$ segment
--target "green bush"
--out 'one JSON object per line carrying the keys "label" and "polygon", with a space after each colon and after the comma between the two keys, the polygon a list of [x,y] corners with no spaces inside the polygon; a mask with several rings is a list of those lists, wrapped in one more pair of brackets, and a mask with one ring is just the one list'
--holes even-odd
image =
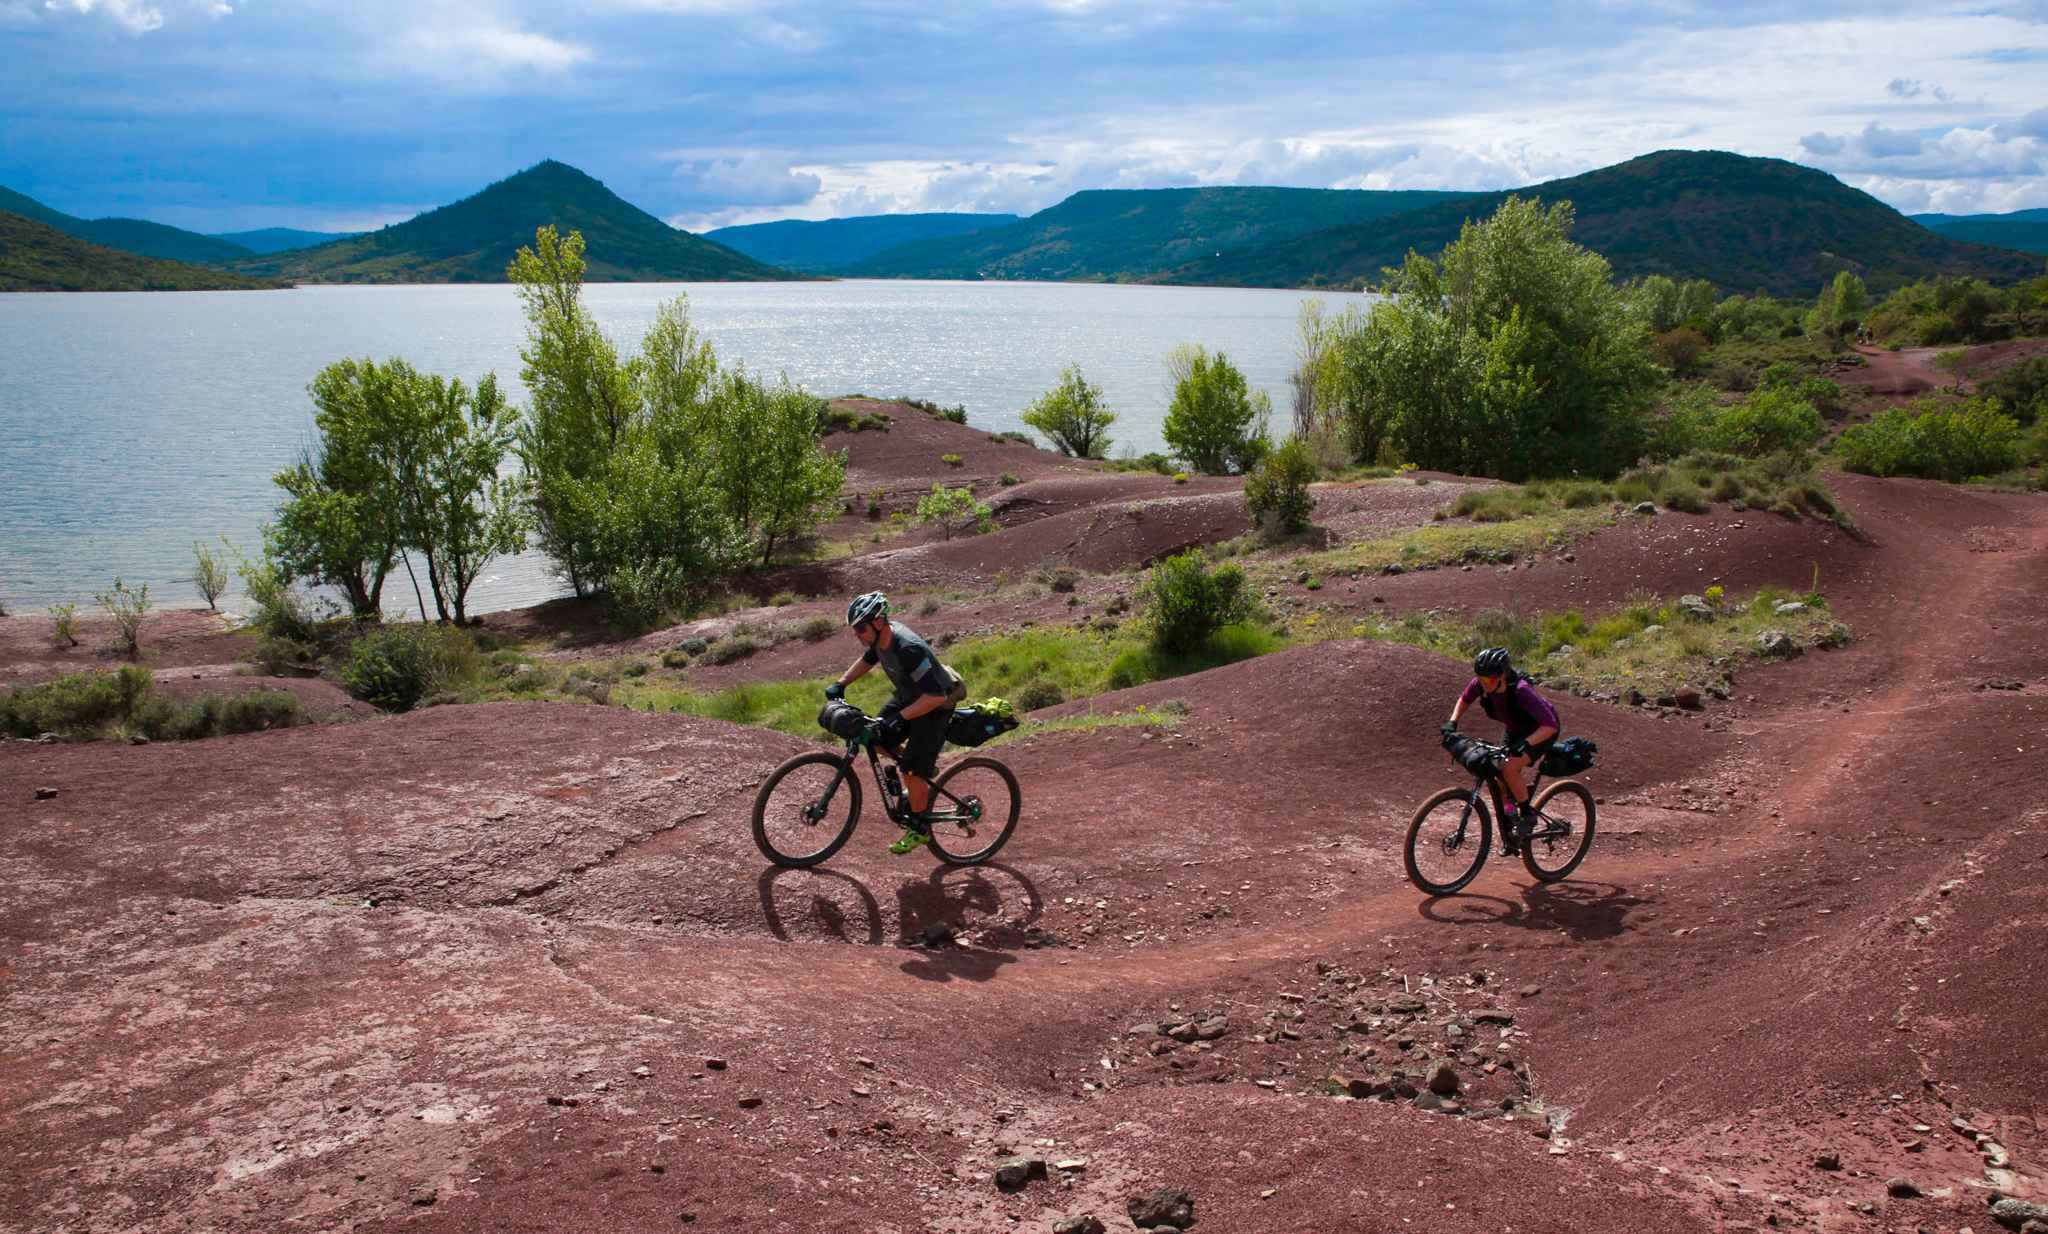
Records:
{"label": "green bush", "polygon": [[1710,346],[1709,339],[1699,330],[1684,325],[1655,335],[1651,340],[1651,350],[1658,363],[1676,376],[1685,377],[1695,372]]}
{"label": "green bush", "polygon": [[808,642],[822,641],[835,635],[843,627],[840,622],[828,616],[820,614],[805,619],[798,627],[798,637]]}
{"label": "green bush", "polygon": [[1149,616],[1153,648],[1166,653],[1186,655],[1200,651],[1218,629],[1250,619],[1256,609],[1243,569],[1233,563],[1210,569],[1200,551],[1190,551],[1170,557],[1155,567],[1145,588],[1151,603]]}
{"label": "green bush", "polygon": [[154,688],[150,670],[137,666],[125,666],[112,673],[98,672],[76,674],[0,693],[0,729],[14,737],[31,738],[47,732],[70,736],[89,736],[127,718]]}
{"label": "green bush", "polygon": [[350,695],[388,711],[405,712],[433,695],[466,684],[479,676],[481,659],[473,640],[460,629],[420,624],[379,627],[360,633],[348,646],[337,675]]}
{"label": "green bush", "polygon": [[193,546],[195,565],[193,580],[195,587],[207,604],[209,611],[217,611],[217,599],[227,591],[229,572],[225,553],[217,553],[202,542],[195,541]]}
{"label": "green bush", "polygon": [[1066,701],[1064,693],[1056,683],[1040,679],[1035,679],[1025,683],[1015,694],[1013,701],[1018,709],[1028,711],[1054,706]]}
{"label": "green bush", "polygon": [[76,604],[68,602],[63,602],[50,605],[48,610],[52,619],[52,643],[60,648],[79,646],[79,641],[76,630]]}
{"label": "green bush", "polygon": [[953,453],[948,453],[940,456],[941,462],[951,467],[958,468],[964,466],[964,461],[961,455]]}
{"label": "green bush", "polygon": [[154,695],[144,700],[124,728],[153,740],[188,740],[289,727],[306,721],[302,707],[296,697],[285,691],[259,690],[228,695],[208,694],[185,702]]}
{"label": "green bush", "polygon": [[151,605],[148,597],[149,587],[145,581],[138,589],[129,589],[120,577],[116,577],[111,591],[99,594],[96,600],[108,613],[113,622],[117,648],[124,654],[132,658],[139,654],[139,633],[142,622]]}
{"label": "green bush", "polygon": [[1291,534],[1305,530],[1309,525],[1314,499],[1308,488],[1317,477],[1317,467],[1307,443],[1295,436],[1269,454],[1246,475],[1244,497],[1248,517],[1253,524],[1270,533]]}
{"label": "green bush", "polygon": [[761,648],[761,642],[752,630],[743,626],[736,628],[724,636],[708,644],[700,654],[700,658],[709,664],[724,665],[752,655]]}
{"label": "green bush", "polygon": [[992,526],[990,506],[977,500],[970,488],[964,487],[949,489],[935,482],[930,493],[920,498],[916,510],[916,518],[919,523],[937,524],[942,532],[942,538],[949,540],[956,530],[970,529],[985,530]]}
{"label": "green bush", "polygon": [[301,645],[312,645],[316,640],[316,623],[306,603],[281,565],[271,560],[254,561],[241,557],[237,569],[252,607],[249,622],[261,635]]}
{"label": "green bush", "polygon": [[1270,653],[1284,647],[1285,638],[1264,626],[1248,621],[1228,624],[1214,630],[1197,646],[1185,652],[1173,652],[1156,645],[1140,646],[1123,651],[1110,663],[1106,683],[1110,689],[1122,689],[1201,671]]}
{"label": "green bush", "polygon": [[2026,441],[2016,420],[2002,412],[1996,400],[1977,398],[1964,403],[1946,406],[1923,400],[1911,410],[1894,408],[1843,433],[1838,445],[1846,469],[1881,476],[1915,476],[1953,482],[2005,472],[2019,464]]}
{"label": "green bush", "polygon": [[1165,476],[1173,476],[1177,472],[1173,462],[1168,456],[1157,452],[1149,452],[1142,455],[1124,457],[1107,461],[1107,470],[1121,472],[1150,472]]}
{"label": "green bush", "polygon": [[1022,483],[1021,478],[1014,473],[1004,472],[999,477],[999,484],[1004,487],[1014,486]]}
{"label": "green bush", "polygon": [[1978,388],[1980,393],[1998,399],[2006,412],[2022,424],[2037,423],[2048,413],[2048,355],[2037,355],[2015,364],[1981,381]]}

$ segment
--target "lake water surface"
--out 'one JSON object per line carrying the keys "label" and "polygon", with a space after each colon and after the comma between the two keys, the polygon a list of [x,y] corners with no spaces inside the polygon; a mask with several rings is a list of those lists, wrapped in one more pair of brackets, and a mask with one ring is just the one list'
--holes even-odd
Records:
{"label": "lake water surface", "polygon": [[[0,294],[0,601],[16,613],[67,600],[85,605],[117,575],[148,584],[157,605],[199,603],[190,582],[192,542],[224,536],[252,553],[279,497],[270,476],[293,460],[312,429],[306,384],[323,365],[345,356],[402,357],[422,369],[474,380],[492,371],[516,398],[524,324],[511,286],[305,287],[289,291],[101,294]],[[1274,400],[1276,428],[1285,426],[1299,307],[1309,292],[1068,284],[846,281],[790,284],[599,284],[585,288],[586,303],[624,352],[634,349],[660,303],[687,293],[693,319],[725,363],[788,377],[816,394],[904,395],[967,406],[972,426],[993,430],[1022,428],[1017,414],[1077,362],[1121,416],[1113,431],[1118,452],[1160,449],[1167,352],[1192,341],[1226,353]],[[525,605],[561,592],[533,554],[493,565],[471,595],[474,612]],[[1365,301],[1360,295],[1322,293],[1332,309]],[[410,585],[386,588],[387,602],[410,606]]]}

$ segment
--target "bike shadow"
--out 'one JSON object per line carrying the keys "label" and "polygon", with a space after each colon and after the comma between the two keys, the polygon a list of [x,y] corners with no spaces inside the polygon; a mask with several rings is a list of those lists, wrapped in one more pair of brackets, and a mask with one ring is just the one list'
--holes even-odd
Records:
{"label": "bike shadow", "polygon": [[1427,898],[1417,907],[1421,916],[1437,923],[1462,926],[1480,924],[1505,925],[1529,929],[1562,930],[1575,941],[1595,941],[1616,937],[1630,929],[1625,918],[1632,909],[1653,902],[1620,885],[1595,881],[1576,881],[1552,884],[1537,883],[1524,888],[1519,902],[1496,896],[1467,894]]}
{"label": "bike shadow", "polygon": [[[1015,950],[1044,945],[1035,927],[1045,911],[1041,894],[1028,875],[1015,867],[994,862],[972,867],[939,865],[923,878],[902,882],[895,890],[895,946],[929,948],[924,954],[901,965],[904,972],[926,980],[988,980],[1015,957]],[[766,930],[779,940],[823,937],[857,945],[882,946],[890,926],[878,896],[858,877],[829,868],[794,869],[769,865],[757,878],[757,893]],[[947,942],[929,947],[926,932],[943,925],[947,934],[965,927],[970,912],[979,916],[978,944],[970,948]],[[808,903],[788,913],[778,904],[809,890]]]}

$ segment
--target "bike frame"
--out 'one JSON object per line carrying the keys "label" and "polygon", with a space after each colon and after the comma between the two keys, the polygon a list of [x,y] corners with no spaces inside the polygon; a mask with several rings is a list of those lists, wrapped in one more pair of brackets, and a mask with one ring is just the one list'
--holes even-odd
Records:
{"label": "bike frame", "polygon": [[[901,793],[891,794],[881,764],[881,752],[871,734],[864,732],[846,741],[845,757],[851,765],[860,751],[865,750],[870,770],[887,816],[893,822],[902,823],[908,807],[907,788]],[[980,822],[983,812],[982,803],[971,795],[968,799],[962,799],[934,781],[932,785],[934,807],[941,796],[957,808],[955,813],[941,814],[926,811],[932,822]],[[840,781],[836,779],[812,809],[819,818],[825,817]],[[900,767],[902,760],[890,751],[889,760]]]}
{"label": "bike frame", "polygon": [[[1505,830],[1505,804],[1504,783],[1499,772],[1495,771],[1483,777],[1474,772],[1475,786],[1467,798],[1467,805],[1461,816],[1454,839],[1457,844],[1464,843],[1466,829],[1472,817],[1473,806],[1478,804],[1480,791],[1490,793],[1493,819]],[[1537,821],[1545,825],[1546,831],[1538,831],[1532,825],[1529,835],[1520,838],[1526,840],[1543,838],[1548,830],[1555,826],[1533,805],[1544,778],[1539,761],[1531,766],[1526,786],[1533,812]],[[1490,747],[1504,754],[1504,747]]]}

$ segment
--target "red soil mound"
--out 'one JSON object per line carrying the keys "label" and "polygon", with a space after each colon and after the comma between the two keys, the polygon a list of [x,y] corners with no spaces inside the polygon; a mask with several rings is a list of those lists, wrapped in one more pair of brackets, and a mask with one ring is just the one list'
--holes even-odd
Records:
{"label": "red soil mound", "polygon": [[[58,647],[52,642],[53,622],[48,615],[18,615],[0,618],[0,688],[39,681],[71,673],[112,669],[128,661],[114,650],[112,619],[80,611],[77,617],[78,647]],[[250,655],[256,641],[252,633],[236,628],[227,616],[194,609],[165,609],[146,615],[140,631],[143,664],[157,669],[232,665]]]}

